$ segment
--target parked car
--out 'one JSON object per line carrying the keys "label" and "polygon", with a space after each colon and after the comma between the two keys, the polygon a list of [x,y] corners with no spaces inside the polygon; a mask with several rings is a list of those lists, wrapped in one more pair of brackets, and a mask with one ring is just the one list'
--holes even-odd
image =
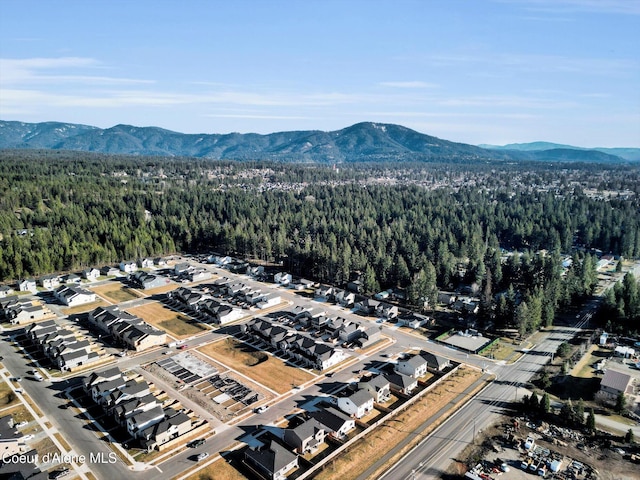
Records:
{"label": "parked car", "polygon": [[258,407],[254,409],[254,412],[259,414],[267,411],[269,407],[268,405],[265,405]]}
{"label": "parked car", "polygon": [[49,479],[57,479],[65,476],[69,474],[69,470],[70,469],[66,468],[65,469],[54,471],[49,474]]}
{"label": "parked car", "polygon": [[206,443],[206,439],[202,438],[201,439],[197,439],[187,443],[187,446],[190,448],[196,448]]}

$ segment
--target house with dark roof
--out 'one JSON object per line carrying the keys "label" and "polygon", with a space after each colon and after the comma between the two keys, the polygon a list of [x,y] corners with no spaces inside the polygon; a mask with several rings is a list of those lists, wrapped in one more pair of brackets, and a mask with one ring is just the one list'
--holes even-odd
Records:
{"label": "house with dark roof", "polygon": [[166,285],[170,283],[169,279],[164,277],[148,273],[144,271],[138,271],[128,276],[129,281],[133,283],[137,288],[145,289],[151,289]]}
{"label": "house with dark roof", "polygon": [[139,412],[127,418],[126,423],[126,427],[129,434],[136,438],[140,438],[142,435],[145,429],[160,422],[164,419],[165,415],[163,408],[160,406],[156,406],[151,409]]}
{"label": "house with dark roof", "polygon": [[106,381],[114,380],[114,379],[122,377],[122,373],[118,367],[114,367],[100,372],[94,372],[89,375],[83,379],[83,388],[86,393],[88,393],[94,385]]}
{"label": "house with dark roof", "polygon": [[391,391],[397,393],[408,396],[413,394],[413,393],[418,386],[418,382],[416,378],[397,372],[393,372],[384,374],[385,378],[389,381]]}
{"label": "house with dark roof", "polygon": [[427,368],[432,371],[436,372],[440,372],[449,367],[451,364],[450,360],[444,357],[439,356],[427,351],[422,350],[419,355],[427,361]]}
{"label": "house with dark roof", "polygon": [[294,428],[284,430],[283,441],[295,450],[296,453],[304,455],[304,454],[316,451],[324,441],[326,434],[325,427],[314,418],[310,418]]}
{"label": "house with dark roof", "polygon": [[191,430],[191,420],[188,415],[182,412],[177,412],[170,408],[165,411],[165,419],[148,427],[141,432],[138,437],[142,447],[151,450],[156,448],[187,433]]}
{"label": "house with dark roof", "polygon": [[355,420],[339,410],[332,407],[327,407],[316,411],[310,412],[309,415],[325,427],[327,434],[334,437],[334,438],[341,439],[345,438],[351,430],[355,429]]}
{"label": "house with dark roof", "polygon": [[260,444],[259,446],[247,448],[244,453],[244,460],[247,465],[252,468],[259,474],[270,480],[285,480],[288,473],[298,467],[298,456],[293,453],[272,439]]}

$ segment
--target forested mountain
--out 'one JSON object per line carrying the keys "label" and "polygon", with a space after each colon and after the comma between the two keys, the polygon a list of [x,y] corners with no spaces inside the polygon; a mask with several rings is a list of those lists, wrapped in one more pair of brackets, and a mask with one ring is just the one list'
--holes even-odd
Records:
{"label": "forested mountain", "polygon": [[140,127],[120,125],[105,129],[80,125],[52,122],[33,124],[18,122],[0,121],[0,148],[40,148],[120,154],[192,157],[215,159],[272,161],[306,163],[344,163],[382,161],[409,161],[465,163],[498,160],[518,161],[527,160],[599,162],[621,162],[619,157],[589,150],[573,150],[567,149],[532,152],[489,150],[470,145],[442,140],[398,125],[364,122],[333,132],[313,131],[296,131],[267,134],[183,134],[155,127]]}
{"label": "forested mountain", "polygon": [[[500,325],[513,323],[517,309],[526,331],[551,320],[554,310],[591,291],[595,284],[595,257],[588,253],[592,248],[629,257],[640,256],[640,170],[626,166],[532,164],[524,166],[497,163],[484,165],[357,163],[337,170],[328,166],[272,163],[226,162],[190,158],[130,157],[62,151],[0,151],[0,282],[180,251],[218,251],[237,256],[282,262],[287,271],[339,286],[359,274],[368,293],[391,287],[405,288],[411,304],[439,289],[474,284],[484,299],[484,309]],[[573,266],[561,277],[561,259],[571,254]],[[505,263],[502,248],[512,253]]]}
{"label": "forested mountain", "polygon": [[520,143],[510,144],[502,146],[483,144],[479,145],[479,147],[492,150],[509,151],[509,150],[529,152],[534,152],[547,151],[559,149],[566,149],[582,151],[588,150],[597,151],[607,154],[617,156],[628,161],[640,161],[640,148],[612,148],[598,147],[590,149],[555,143],[538,141],[540,142]]}

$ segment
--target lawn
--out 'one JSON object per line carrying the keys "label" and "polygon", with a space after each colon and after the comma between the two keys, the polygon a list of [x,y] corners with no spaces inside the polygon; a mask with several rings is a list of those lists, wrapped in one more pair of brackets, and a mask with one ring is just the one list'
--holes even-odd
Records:
{"label": "lawn", "polygon": [[516,347],[510,340],[501,339],[490,348],[483,351],[481,355],[485,357],[490,358],[497,360],[509,360],[516,352],[520,347]]}
{"label": "lawn", "polygon": [[[458,371],[435,387],[414,404],[402,412],[390,418],[363,439],[359,441],[320,471],[314,478],[318,480],[329,480],[338,478],[342,480],[356,479],[381,457],[410,435],[414,435],[419,427],[442,408],[447,406],[458,394],[480,378],[481,373],[461,366]],[[386,465],[380,468],[372,478],[376,478],[401,456],[432,431],[457,409],[457,405],[452,407],[427,429],[421,432]]]}
{"label": "lawn", "polygon": [[208,330],[207,326],[194,320],[187,316],[176,312],[166,307],[159,303],[155,302],[126,310],[130,313],[143,319],[148,323],[161,329],[178,339],[186,338]]}
{"label": "lawn", "polygon": [[92,289],[95,293],[109,301],[115,303],[119,303],[143,297],[144,295],[137,291],[131,289],[125,286],[119,281],[111,282],[105,285],[99,286]]}
{"label": "lawn", "polygon": [[299,368],[288,365],[280,359],[257,350],[244,343],[232,338],[226,338],[220,341],[210,344],[198,350],[233,369],[251,378],[257,382],[281,394],[290,390],[293,385],[300,385],[314,378],[313,375]]}

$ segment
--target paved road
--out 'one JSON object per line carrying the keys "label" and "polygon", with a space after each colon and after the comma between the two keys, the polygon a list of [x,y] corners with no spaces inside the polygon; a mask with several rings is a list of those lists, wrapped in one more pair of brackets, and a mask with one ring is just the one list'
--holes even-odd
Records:
{"label": "paved road", "polygon": [[475,397],[433,433],[423,441],[385,474],[382,478],[390,480],[411,479],[439,479],[465,447],[473,442],[474,434],[480,433],[482,429],[496,422],[499,416],[507,413],[510,403],[524,395],[524,388],[529,381],[556,350],[559,344],[570,339],[588,322],[592,315],[589,310],[578,319],[575,327],[561,327],[546,333],[541,341],[515,363],[510,365],[497,365],[491,368],[498,378],[479,395]]}

